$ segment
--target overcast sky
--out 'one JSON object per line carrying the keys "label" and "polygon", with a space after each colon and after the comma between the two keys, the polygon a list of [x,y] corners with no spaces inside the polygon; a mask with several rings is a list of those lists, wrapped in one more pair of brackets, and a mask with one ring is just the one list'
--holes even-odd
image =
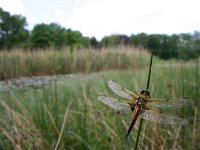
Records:
{"label": "overcast sky", "polygon": [[77,30],[81,32],[84,36],[88,36],[90,37],[94,36],[98,39],[101,39],[103,36],[113,34],[125,34],[129,35],[143,32],[151,34],[152,33],[164,33],[168,34],[177,33],[183,33],[196,31],[200,31],[200,0],[0,0],[0,5],[4,10],[8,11],[12,14],[20,14],[26,17],[28,24],[28,28],[32,29],[34,25],[42,22],[47,23],[55,22],[66,28],[70,28],[73,30]]}

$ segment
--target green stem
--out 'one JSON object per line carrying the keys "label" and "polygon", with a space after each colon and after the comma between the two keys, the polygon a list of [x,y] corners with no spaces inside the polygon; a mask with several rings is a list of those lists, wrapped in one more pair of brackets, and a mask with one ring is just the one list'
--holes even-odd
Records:
{"label": "green stem", "polygon": [[[198,67],[199,63],[199,57],[197,57],[196,62],[196,74],[195,81],[196,85],[198,85],[198,81],[199,83],[198,79],[199,75],[198,76],[198,71],[199,65]],[[199,86],[197,86],[195,88],[195,107],[197,104],[197,99],[198,95],[197,97],[198,93]]]}
{"label": "green stem", "polygon": [[[147,84],[146,90],[147,89],[148,91],[149,87],[150,80],[151,74],[151,70],[153,58],[153,53],[152,51],[151,56],[149,68],[149,70]],[[139,138],[142,126],[143,120],[142,118],[141,118],[139,126],[138,134],[137,135],[135,147],[134,149],[137,150],[137,147],[139,142]]]}
{"label": "green stem", "polygon": [[151,70],[153,58],[153,53],[152,51],[151,56],[150,63],[148,77],[147,86],[146,88],[148,91],[149,87],[150,80],[151,74]]}

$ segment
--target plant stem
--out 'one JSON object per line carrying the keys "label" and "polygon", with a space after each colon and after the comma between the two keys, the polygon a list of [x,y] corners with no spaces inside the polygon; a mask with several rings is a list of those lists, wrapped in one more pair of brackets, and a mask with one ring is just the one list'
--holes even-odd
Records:
{"label": "plant stem", "polygon": [[[152,51],[151,55],[149,67],[149,70],[147,84],[146,88],[148,91],[149,87],[150,80],[151,74],[151,70],[153,58],[153,53]],[[136,140],[135,148],[133,149],[137,150],[137,147],[139,142],[139,138],[142,126],[143,120],[143,118],[141,118],[139,126],[139,128]]]}

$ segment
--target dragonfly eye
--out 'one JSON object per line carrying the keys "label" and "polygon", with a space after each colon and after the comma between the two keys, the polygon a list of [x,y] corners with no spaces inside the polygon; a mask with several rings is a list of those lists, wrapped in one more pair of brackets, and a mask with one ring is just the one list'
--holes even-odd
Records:
{"label": "dragonfly eye", "polygon": [[143,89],[139,92],[142,94],[144,94],[145,90]]}

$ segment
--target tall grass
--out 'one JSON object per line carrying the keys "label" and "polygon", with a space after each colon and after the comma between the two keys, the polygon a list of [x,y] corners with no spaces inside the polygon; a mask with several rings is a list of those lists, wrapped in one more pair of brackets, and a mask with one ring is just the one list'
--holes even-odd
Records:
{"label": "tall grass", "polygon": [[135,68],[145,66],[148,62],[148,53],[143,49],[138,49],[126,47],[119,47],[117,48],[106,48],[99,50],[88,49],[83,49],[71,51],[69,49],[65,49],[58,51],[53,49],[33,51],[26,51],[18,49],[10,51],[4,51],[0,52],[0,80],[5,80],[3,79],[25,76],[51,75],[54,74],[65,74],[83,72],[95,72],[104,70],[115,69],[122,69]]}
{"label": "tall grass", "polygon": [[[77,149],[81,150],[90,149],[132,149],[136,138],[138,127],[138,122],[130,135],[129,139],[125,142],[124,135],[131,117],[131,113],[118,115],[115,111],[99,102],[97,99],[98,94],[106,93],[111,96],[116,97],[109,89],[106,84],[107,80],[112,79],[116,80],[126,88],[134,92],[146,87],[146,83],[148,68],[144,68],[132,71],[114,71],[102,72],[90,78],[62,81],[53,82],[48,85],[38,88],[29,88],[18,90],[14,89],[0,93],[0,131],[0,146],[4,149],[13,149],[16,145],[23,149]],[[147,121],[143,122],[143,127],[141,131],[141,135],[138,149],[200,149],[200,134],[199,106],[199,102],[196,105],[192,104],[182,110],[174,110],[174,113],[188,119],[190,123],[188,126],[170,125],[162,125]],[[158,97],[163,98],[188,96],[193,102],[197,97],[195,90],[195,80],[194,76],[196,70],[195,66],[162,67],[154,65],[152,69],[151,83],[149,87],[152,97]],[[59,144],[56,146],[59,138]],[[171,83],[170,88],[168,83]],[[68,112],[66,117],[64,115]],[[62,121],[66,119],[65,123]],[[198,97],[200,92],[198,91]],[[173,112],[169,110],[171,114]],[[193,134],[195,130],[196,134]],[[60,138],[60,132],[62,135]]]}

